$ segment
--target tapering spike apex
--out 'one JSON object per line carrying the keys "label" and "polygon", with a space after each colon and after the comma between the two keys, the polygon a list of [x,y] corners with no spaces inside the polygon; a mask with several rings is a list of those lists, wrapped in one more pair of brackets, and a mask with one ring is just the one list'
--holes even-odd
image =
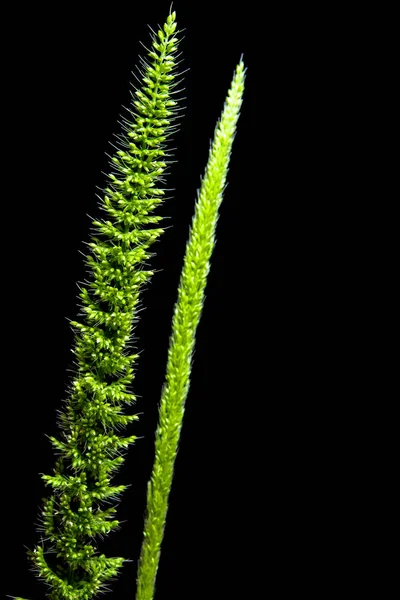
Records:
{"label": "tapering spike apex", "polygon": [[174,10],[167,18],[166,22],[164,25],[164,30],[167,35],[171,35],[175,32],[176,28],[176,13]]}
{"label": "tapering spike apex", "polygon": [[159,216],[153,214],[165,195],[160,183],[166,170],[168,150],[166,143],[173,130],[172,120],[175,116],[177,101],[172,99],[177,77],[176,62],[178,43],[174,11],[153,38],[147,58],[143,60],[139,86],[133,93],[132,103],[124,120],[119,147],[111,160],[112,167],[100,206],[107,218],[93,221],[94,230],[86,259],[90,281],[80,287],[81,321],[71,321],[75,336],[73,352],[76,360],[76,369],[64,410],[59,412],[60,438],[50,437],[53,448],[59,456],[52,475],[41,476],[53,493],[44,503],[41,518],[46,539],[29,554],[38,573],[50,588],[50,600],[89,600],[106,589],[106,582],[117,575],[124,558],[107,558],[96,549],[95,538],[107,534],[120,526],[113,508],[104,510],[101,503],[117,499],[127,486],[111,486],[112,476],[124,460],[121,453],[135,440],[135,436],[122,437],[116,433],[138,417],[123,414],[123,404],[131,404],[135,398],[129,388],[133,379],[133,364],[138,355],[128,351],[132,341],[132,333],[142,286],[151,278],[152,271],[142,267],[150,257],[149,248],[163,232]]}

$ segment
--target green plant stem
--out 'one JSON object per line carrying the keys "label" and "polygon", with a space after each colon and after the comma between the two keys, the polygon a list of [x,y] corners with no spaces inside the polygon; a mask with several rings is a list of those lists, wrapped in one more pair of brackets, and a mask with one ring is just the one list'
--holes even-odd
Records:
{"label": "green plant stem", "polygon": [[191,362],[195,343],[195,335],[203,307],[205,287],[210,266],[210,259],[215,243],[215,233],[218,216],[218,210],[222,200],[228,168],[231,149],[241,105],[244,86],[245,69],[241,59],[236,69],[220,120],[217,125],[205,173],[196,205],[185,256],[178,292],[178,297],[174,312],[167,364],[166,379],[162,392],[159,410],[159,422],[156,434],[155,449],[155,459],[148,489],[144,536],[138,568],[136,600],[153,600],[155,591],[155,582],[166,519],[168,504],[185,405],[190,383]]}

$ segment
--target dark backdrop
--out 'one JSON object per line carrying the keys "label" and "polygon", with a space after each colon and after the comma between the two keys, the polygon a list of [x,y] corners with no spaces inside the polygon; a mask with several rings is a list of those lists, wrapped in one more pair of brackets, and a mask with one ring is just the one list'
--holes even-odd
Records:
{"label": "dark backdrop", "polygon": [[[228,582],[242,577],[242,555],[248,528],[254,528],[253,477],[250,473],[248,450],[252,427],[265,401],[265,389],[253,394],[246,330],[249,326],[247,290],[262,283],[246,279],[246,262],[252,262],[250,230],[258,237],[263,223],[251,221],[265,198],[260,188],[255,197],[249,181],[252,169],[259,168],[264,155],[255,158],[254,121],[256,109],[255,72],[251,73],[251,60],[256,50],[252,43],[252,11],[236,10],[214,6],[175,2],[179,26],[185,29],[182,46],[185,73],[185,114],[173,145],[177,148],[167,187],[176,189],[162,210],[170,225],[158,246],[152,263],[157,272],[142,297],[144,309],[136,330],[141,355],[134,388],[139,397],[136,409],[142,417],[134,429],[141,438],[131,449],[117,480],[132,484],[120,503],[118,518],[125,521],[120,531],[111,536],[104,547],[108,554],[133,559],[113,586],[112,598],[134,598],[136,563],[140,550],[146,485],[151,469],[158,402],[164,375],[172,311],[197,189],[207,160],[210,140],[236,65],[242,52],[249,67],[248,88],[232,157],[229,180],[218,229],[218,243],[213,258],[204,312],[198,332],[191,390],[188,400],[157,584],[159,598],[221,597]],[[2,575],[4,593],[42,600],[43,588],[29,571],[25,551],[39,539],[34,527],[41,498],[46,492],[38,473],[50,473],[53,465],[52,449],[44,434],[56,434],[56,412],[65,393],[71,361],[72,334],[66,319],[76,317],[76,282],[84,278],[83,241],[87,242],[91,216],[97,216],[96,186],[104,186],[111,136],[117,132],[121,106],[129,104],[129,86],[141,47],[138,41],[148,42],[147,24],[156,27],[168,14],[169,4],[160,2],[149,5],[117,3],[86,9],[65,5],[47,9],[24,9],[23,14],[8,15],[5,26],[11,33],[5,66],[11,83],[7,89],[10,163],[5,178],[11,190],[3,218],[4,226],[15,231],[5,241],[6,264],[5,368],[9,385],[4,397],[7,458],[3,463],[7,510],[6,528],[7,566]]]}
{"label": "dark backdrop", "polygon": [[[304,12],[285,5],[279,9],[250,2],[239,4],[174,2],[180,28],[184,28],[185,113],[174,141],[176,162],[167,180],[174,197],[161,209],[170,227],[157,245],[153,265],[157,272],[142,296],[143,308],[136,332],[141,353],[135,382],[140,420],[133,428],[140,439],[130,450],[117,481],[132,484],[121,500],[118,517],[125,521],[120,531],[109,537],[103,549],[110,555],[131,558],[109,595],[116,600],[134,598],[136,564],[141,544],[146,485],[151,469],[159,396],[164,377],[171,318],[195,197],[208,156],[209,145],[235,67],[242,53],[248,69],[245,94],[218,230],[202,319],[198,331],[191,387],[188,399],[157,582],[157,600],[203,598],[260,597],[277,586],[284,598],[292,587],[322,596],[318,581],[327,564],[321,551],[337,518],[323,510],[327,496],[335,493],[324,474],[334,477],[328,456],[320,453],[337,402],[335,373],[344,367],[336,354],[330,374],[324,340],[333,340],[338,311],[325,308],[327,298],[343,302],[333,283],[335,274],[330,251],[326,249],[338,201],[336,172],[345,167],[332,151],[340,109],[341,89],[330,84],[335,75],[329,52],[321,53],[328,25],[322,16],[315,31]],[[34,600],[43,599],[43,588],[29,571],[25,554],[38,540],[34,525],[45,489],[38,474],[51,472],[54,454],[44,434],[56,434],[56,412],[65,394],[71,360],[72,333],[66,320],[76,318],[76,282],[84,278],[83,241],[88,241],[90,217],[98,216],[96,188],[104,186],[112,137],[117,132],[121,105],[128,105],[131,72],[148,37],[147,24],[162,23],[169,9],[168,3],[117,3],[87,6],[66,4],[15,8],[2,19],[7,38],[3,55],[5,159],[2,176],[3,472],[3,492],[6,560],[0,581],[4,594],[16,594]],[[334,96],[336,111],[325,108]]]}

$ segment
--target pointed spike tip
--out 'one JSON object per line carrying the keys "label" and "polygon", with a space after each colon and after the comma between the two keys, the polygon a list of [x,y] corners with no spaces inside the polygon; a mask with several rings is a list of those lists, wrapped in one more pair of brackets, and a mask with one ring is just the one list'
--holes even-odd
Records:
{"label": "pointed spike tip", "polygon": [[[167,18],[167,24],[170,25],[175,22],[176,18],[176,11],[174,11],[170,13]],[[172,9],[172,4],[171,7]]]}

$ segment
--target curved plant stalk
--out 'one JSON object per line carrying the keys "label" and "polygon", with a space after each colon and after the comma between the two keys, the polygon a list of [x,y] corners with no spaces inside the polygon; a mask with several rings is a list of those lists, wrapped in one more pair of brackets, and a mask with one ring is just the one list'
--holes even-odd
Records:
{"label": "curved plant stalk", "polygon": [[119,557],[108,557],[99,553],[95,540],[120,527],[113,504],[125,489],[126,485],[112,485],[111,479],[124,461],[122,453],[135,440],[135,436],[122,437],[118,432],[137,419],[137,415],[124,414],[124,405],[134,404],[135,397],[129,388],[134,377],[133,363],[138,356],[130,351],[133,327],[141,289],[153,274],[146,266],[151,245],[164,231],[159,225],[161,217],[152,214],[162,201],[165,192],[159,187],[167,165],[166,140],[173,131],[177,103],[171,96],[176,85],[176,62],[178,42],[174,11],[153,37],[147,61],[141,60],[141,86],[134,92],[128,118],[124,119],[124,133],[119,138],[119,149],[111,160],[113,171],[100,206],[106,219],[93,221],[94,229],[86,258],[90,279],[80,286],[80,320],[71,322],[74,332],[75,373],[65,405],[59,419],[60,436],[49,438],[58,456],[53,475],[42,475],[43,480],[52,488],[52,496],[45,498],[41,515],[43,538],[30,555],[37,575],[47,584],[49,600],[88,600],[108,589],[106,583],[117,575],[126,559]]}
{"label": "curved plant stalk", "polygon": [[136,600],[153,600],[155,591],[155,580],[159,562],[168,506],[168,498],[172,483],[174,467],[184,412],[185,403],[189,388],[192,356],[195,344],[195,335],[202,311],[207,277],[210,267],[210,259],[215,243],[215,233],[219,209],[223,196],[232,144],[239,115],[244,87],[245,70],[242,59],[236,69],[220,120],[217,125],[205,173],[196,205],[185,256],[173,319],[166,374],[166,381],[163,388],[159,410],[159,422],[156,434],[154,465],[148,487],[147,506],[143,541],[138,570]]}

